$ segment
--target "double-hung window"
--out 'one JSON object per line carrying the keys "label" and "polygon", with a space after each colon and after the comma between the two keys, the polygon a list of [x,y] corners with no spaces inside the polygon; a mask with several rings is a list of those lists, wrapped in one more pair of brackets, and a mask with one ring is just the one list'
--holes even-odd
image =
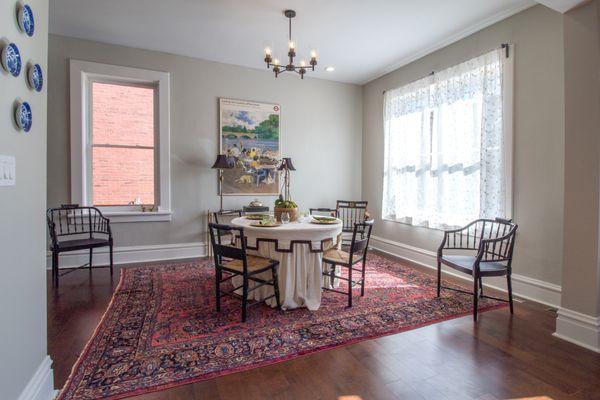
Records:
{"label": "double-hung window", "polygon": [[511,217],[512,146],[512,61],[504,47],[431,75],[399,88],[386,91],[384,95],[384,134],[385,140],[382,218],[414,225],[435,228],[460,226],[478,218]]}
{"label": "double-hung window", "polygon": [[71,60],[71,120],[72,202],[99,207],[116,222],[157,221],[170,219],[169,132],[169,73],[152,71]]}

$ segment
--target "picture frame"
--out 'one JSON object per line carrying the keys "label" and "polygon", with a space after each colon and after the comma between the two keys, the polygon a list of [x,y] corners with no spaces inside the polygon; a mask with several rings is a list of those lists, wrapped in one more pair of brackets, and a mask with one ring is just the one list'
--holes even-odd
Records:
{"label": "picture frame", "polygon": [[280,190],[280,175],[277,169],[281,155],[281,108],[279,104],[226,98],[219,98],[219,142],[220,154],[226,155],[232,168],[223,170],[223,181],[218,190],[225,195],[246,195],[250,196],[277,195]]}

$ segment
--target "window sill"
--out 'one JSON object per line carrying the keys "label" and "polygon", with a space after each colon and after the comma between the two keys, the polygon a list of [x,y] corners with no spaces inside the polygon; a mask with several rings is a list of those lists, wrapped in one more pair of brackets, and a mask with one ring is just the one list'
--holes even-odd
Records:
{"label": "window sill", "polygon": [[110,223],[120,223],[143,222],[152,222],[171,221],[172,217],[172,212],[170,211],[143,212],[139,211],[115,211],[101,210],[104,216],[110,219]]}

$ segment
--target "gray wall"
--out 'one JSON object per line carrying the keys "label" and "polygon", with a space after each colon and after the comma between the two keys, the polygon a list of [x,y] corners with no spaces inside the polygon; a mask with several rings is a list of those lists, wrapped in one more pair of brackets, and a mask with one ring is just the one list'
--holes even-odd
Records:
{"label": "gray wall", "polygon": [[600,236],[598,229],[600,197],[600,30],[599,17],[600,9],[598,1],[594,1],[564,15],[565,88],[565,221],[562,307],[596,317],[600,314],[600,269],[598,247]]}
{"label": "gray wall", "polygon": [[[173,220],[169,222],[114,224],[117,246],[196,242],[204,240],[205,211],[218,209],[216,172],[210,169],[218,150],[218,97],[226,97],[280,103],[282,112],[282,154],[291,157],[297,170],[291,174],[292,196],[303,210],[316,206],[333,206],[338,198],[355,198],[360,197],[362,116],[362,92],[359,86],[309,78],[302,80],[297,76],[282,76],[276,79],[271,72],[251,69],[168,54],[99,43],[51,35],[49,40],[48,205],[58,205],[70,200],[68,58],[171,72],[171,172]],[[253,197],[225,197],[225,209],[247,204]],[[260,198],[271,206],[275,197]]]}
{"label": "gray wall", "polygon": [[[520,227],[515,253],[514,272],[555,284],[561,284],[563,225],[563,170],[564,128],[562,15],[542,6],[535,6],[403,67],[369,83],[363,87],[363,162],[362,195],[369,203],[375,217],[381,218],[383,158],[383,90],[397,87],[415,80],[431,72],[440,70],[481,54],[506,42],[515,44],[514,147],[514,218]],[[374,233],[378,236],[428,250],[435,250],[441,239],[441,232],[392,222],[378,221]]]}
{"label": "gray wall", "polygon": [[[16,186],[0,187],[0,268],[2,275],[0,282],[0,399],[16,399],[47,355],[46,332],[46,283],[45,260],[46,238],[45,218],[46,192],[46,88],[40,94],[27,88],[24,69],[16,79],[0,69],[0,154],[16,156]],[[31,0],[27,2],[34,9],[36,25],[34,37],[30,38],[19,31],[15,16],[16,1],[0,1],[0,38],[16,42],[21,52],[22,59],[25,63],[32,61],[39,64],[47,72],[48,1]],[[12,118],[13,102],[18,98],[28,101],[32,107],[34,120],[30,134],[18,132]]]}

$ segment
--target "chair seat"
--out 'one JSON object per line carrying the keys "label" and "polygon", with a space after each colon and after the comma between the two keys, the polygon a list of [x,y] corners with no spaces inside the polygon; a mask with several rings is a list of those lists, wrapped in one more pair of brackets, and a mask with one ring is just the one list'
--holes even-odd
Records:
{"label": "chair seat", "polygon": [[[441,258],[442,263],[451,267],[462,271],[472,275],[473,265],[476,259],[476,256],[454,255],[446,255]],[[500,262],[488,262],[480,261],[480,269],[481,275],[486,275],[490,276],[499,275],[504,275],[508,267]]]}
{"label": "chair seat", "polygon": [[[255,272],[267,269],[278,262],[274,260],[262,257],[250,255],[247,255],[247,266],[249,272]],[[229,261],[223,263],[223,267],[243,273],[243,261],[238,259]]]}
{"label": "chair seat", "polygon": [[348,252],[342,250],[334,249],[330,249],[325,251],[323,255],[323,262],[335,263],[348,264],[350,256]]}
{"label": "chair seat", "polygon": [[98,247],[108,246],[110,243],[108,239],[98,238],[85,238],[87,239],[82,239],[66,240],[60,241],[57,246],[59,251],[68,251]]}

